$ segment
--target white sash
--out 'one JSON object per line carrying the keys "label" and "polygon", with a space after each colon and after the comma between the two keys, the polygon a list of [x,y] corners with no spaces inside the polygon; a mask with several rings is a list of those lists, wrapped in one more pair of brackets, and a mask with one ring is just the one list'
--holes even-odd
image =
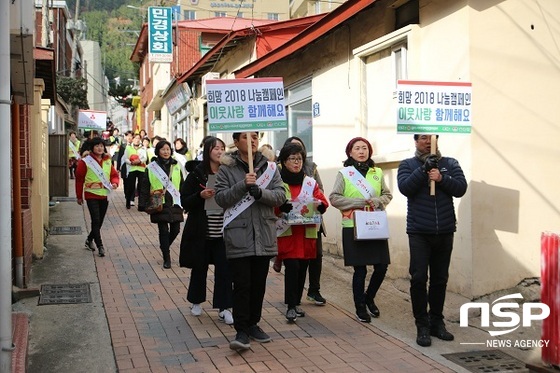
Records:
{"label": "white sash", "polygon": [[[316,180],[306,175],[303,181],[302,186],[299,194],[296,199],[303,201],[308,201],[313,199],[313,192],[316,184]],[[276,229],[277,237],[284,233],[290,226],[285,218],[279,218],[276,222]]]}
{"label": "white sash", "polygon": [[109,190],[109,194],[110,193],[114,190],[113,189],[111,184],[107,178],[103,169],[95,159],[90,155],[86,156],[83,160],[86,164],[94,173],[99,179],[105,188]]}
{"label": "white sash", "polygon": [[369,199],[376,194],[373,188],[362,174],[353,166],[348,166],[340,170],[343,176],[345,176],[359,191],[363,195],[365,199]]}
{"label": "white sash", "polygon": [[[230,223],[234,219],[255,202],[255,198],[247,192],[240,201],[231,207],[225,210],[224,215],[224,221],[222,229]],[[267,170],[256,180],[256,185],[262,188],[266,188],[269,184],[272,179],[277,168],[276,164],[272,162],[267,162],[268,164]]]}
{"label": "white sash", "polygon": [[69,145],[70,149],[72,152],[75,158],[79,160],[81,158],[79,154],[79,152],[76,148],[73,142],[71,141],[69,141]]}
{"label": "white sash", "polygon": [[[168,176],[162,168],[155,162],[150,162],[146,168],[150,170],[162,184],[167,191],[169,192],[173,199],[174,204],[182,207],[181,204],[180,194],[171,181]],[[170,170],[171,175],[172,170]]]}

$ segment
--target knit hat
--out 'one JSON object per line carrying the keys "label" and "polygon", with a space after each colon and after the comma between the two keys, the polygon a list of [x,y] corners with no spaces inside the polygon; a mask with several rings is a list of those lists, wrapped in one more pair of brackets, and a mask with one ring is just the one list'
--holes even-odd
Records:
{"label": "knit hat", "polygon": [[362,137],[356,137],[352,139],[351,139],[349,143],[347,144],[345,152],[346,152],[347,157],[350,157],[350,155],[352,148],[355,143],[359,141],[363,141],[367,146],[368,147],[369,157],[372,157],[373,152],[373,148],[368,140]]}

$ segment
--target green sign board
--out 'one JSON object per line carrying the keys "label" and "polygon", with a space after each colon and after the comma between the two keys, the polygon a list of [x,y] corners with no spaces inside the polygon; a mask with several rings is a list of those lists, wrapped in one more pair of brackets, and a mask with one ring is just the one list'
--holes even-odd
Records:
{"label": "green sign board", "polygon": [[210,80],[206,81],[209,132],[245,132],[270,130],[274,131],[287,130],[287,122],[284,101],[284,93],[283,82],[281,78],[258,78],[254,79],[230,79]]}
{"label": "green sign board", "polygon": [[472,83],[465,83],[417,81],[411,81],[399,80],[397,91],[397,133],[410,133],[414,134],[423,133],[433,134],[438,133],[451,133],[466,134],[471,133],[472,103]]}

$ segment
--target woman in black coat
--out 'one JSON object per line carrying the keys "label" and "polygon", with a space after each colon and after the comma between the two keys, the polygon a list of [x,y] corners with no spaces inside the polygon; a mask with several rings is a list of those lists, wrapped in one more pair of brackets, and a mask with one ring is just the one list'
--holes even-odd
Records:
{"label": "woman in black coat", "polygon": [[[155,191],[161,190],[165,190],[163,209],[159,212],[150,215],[150,222],[158,225],[159,239],[160,247],[163,257],[163,268],[168,269],[171,267],[170,250],[171,245],[180,232],[180,224],[183,220],[183,210],[180,205],[180,192],[183,181],[182,167],[171,157],[172,153],[171,144],[164,140],[157,143],[155,150],[155,154],[150,163],[155,163],[145,169],[145,176],[142,180],[139,190],[139,210],[143,212],[149,203],[151,194]],[[160,168],[169,180],[170,184],[166,187],[163,180],[157,175]],[[159,176],[164,176],[160,172]],[[172,193],[175,189],[176,193]]]}
{"label": "woman in black coat", "polygon": [[213,299],[213,307],[219,309],[219,320],[229,324],[233,324],[233,317],[230,309],[232,305],[232,282],[228,266],[222,232],[223,220],[223,210],[217,206],[215,210],[208,210],[207,201],[214,197],[215,192],[213,186],[207,185],[209,175],[216,175],[220,166],[220,159],[225,150],[225,143],[218,138],[210,137],[204,141],[203,154],[203,159],[193,171],[189,173],[181,191],[182,206],[188,214],[181,241],[180,266],[192,269],[188,288],[187,299],[192,304],[191,311],[192,315],[199,316],[202,312],[201,303],[206,302],[206,283],[209,264],[214,264],[214,273],[215,277]]}

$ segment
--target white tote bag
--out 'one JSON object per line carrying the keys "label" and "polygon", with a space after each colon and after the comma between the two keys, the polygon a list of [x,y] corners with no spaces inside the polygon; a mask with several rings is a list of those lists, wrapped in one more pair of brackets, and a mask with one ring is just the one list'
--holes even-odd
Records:
{"label": "white tote bag", "polygon": [[354,226],[354,236],[355,240],[374,240],[389,239],[389,230],[386,211],[379,210],[373,211],[359,210],[355,210],[353,214]]}

